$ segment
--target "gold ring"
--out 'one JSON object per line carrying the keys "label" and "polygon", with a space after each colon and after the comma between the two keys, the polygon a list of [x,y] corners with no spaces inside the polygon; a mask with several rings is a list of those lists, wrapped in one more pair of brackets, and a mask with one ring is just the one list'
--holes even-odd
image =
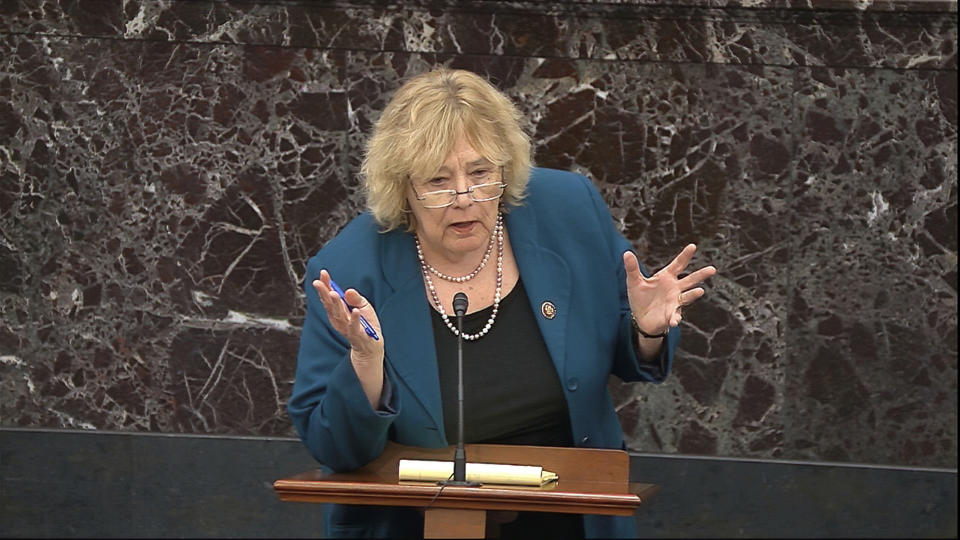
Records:
{"label": "gold ring", "polygon": [[682,298],[683,292],[680,292],[678,295],[678,302],[682,308],[683,305],[683,301]]}

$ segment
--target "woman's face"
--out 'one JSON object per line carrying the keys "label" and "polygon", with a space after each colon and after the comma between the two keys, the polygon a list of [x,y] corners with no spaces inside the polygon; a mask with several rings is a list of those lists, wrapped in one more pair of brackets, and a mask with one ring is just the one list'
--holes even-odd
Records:
{"label": "woman's face", "polygon": [[432,264],[438,264],[437,257],[442,257],[450,262],[456,262],[476,251],[485,251],[495,225],[500,198],[482,202],[475,202],[466,194],[458,195],[452,205],[441,208],[425,208],[416,195],[442,190],[453,190],[464,192],[471,186],[485,183],[502,181],[501,168],[484,158],[472,148],[465,137],[460,137],[438,171],[430,178],[413,178],[407,194],[408,202],[416,220],[416,231],[426,258]]}

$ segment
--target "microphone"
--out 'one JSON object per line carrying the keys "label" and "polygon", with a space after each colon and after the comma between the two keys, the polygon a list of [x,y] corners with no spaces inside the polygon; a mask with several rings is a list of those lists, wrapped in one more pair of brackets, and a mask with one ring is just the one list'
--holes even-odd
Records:
{"label": "microphone", "polygon": [[458,438],[454,458],[454,471],[453,480],[443,483],[449,485],[472,486],[480,486],[479,482],[466,482],[466,461],[464,443],[464,422],[463,403],[464,399],[463,376],[463,318],[468,306],[468,298],[464,292],[456,292],[453,301],[454,312],[457,317],[458,333]]}
{"label": "microphone", "polygon": [[454,295],[453,301],[453,307],[456,317],[462,317],[465,313],[468,306],[468,299],[464,292],[459,292]]}

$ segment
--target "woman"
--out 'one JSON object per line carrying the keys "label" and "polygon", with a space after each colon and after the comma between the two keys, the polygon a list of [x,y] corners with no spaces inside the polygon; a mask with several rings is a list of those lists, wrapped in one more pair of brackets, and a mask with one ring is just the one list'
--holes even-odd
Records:
{"label": "woman", "polygon": [[[439,69],[413,78],[397,91],[380,118],[369,141],[363,167],[369,210],[356,218],[309,261],[306,280],[307,308],[293,393],[287,408],[302,440],[320,464],[337,471],[356,469],[379,456],[388,440],[423,447],[444,447],[456,442],[456,329],[451,318],[453,296],[462,291],[470,298],[464,326],[465,429],[467,442],[623,448],[623,436],[606,383],[611,373],[626,381],[661,381],[667,376],[679,334],[680,310],[705,294],[698,284],[716,272],[708,266],[680,278],[696,247],[687,245],[670,265],[646,278],[629,244],[615,228],[607,207],[590,181],[573,173],[531,168],[531,147],[512,102],[473,72]],[[327,536],[422,536],[422,518],[412,509],[326,505],[323,525]],[[546,516],[533,514],[504,525],[503,535],[524,534],[522,527],[558,527],[553,533],[608,537],[633,535],[632,519],[597,516]],[[345,289],[344,301],[331,286],[331,278]]]}

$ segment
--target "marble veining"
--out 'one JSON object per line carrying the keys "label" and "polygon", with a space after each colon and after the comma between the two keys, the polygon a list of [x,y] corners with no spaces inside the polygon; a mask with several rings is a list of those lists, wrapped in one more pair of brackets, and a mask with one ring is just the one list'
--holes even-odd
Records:
{"label": "marble veining", "polygon": [[300,286],[307,258],[364,206],[357,175],[365,136],[391,93],[405,78],[440,63],[483,73],[516,100],[534,137],[538,165],[581,171],[593,180],[610,205],[613,218],[652,269],[667,263],[685,242],[699,243],[698,261],[715,263],[721,272],[708,286],[708,297],[686,314],[683,342],[670,380],[660,385],[610,384],[630,446],[638,451],[955,467],[957,460],[957,23],[955,2],[641,1],[549,2],[134,2],[28,0],[0,3],[0,424],[10,426],[293,436],[284,408],[292,383],[303,304]]}

